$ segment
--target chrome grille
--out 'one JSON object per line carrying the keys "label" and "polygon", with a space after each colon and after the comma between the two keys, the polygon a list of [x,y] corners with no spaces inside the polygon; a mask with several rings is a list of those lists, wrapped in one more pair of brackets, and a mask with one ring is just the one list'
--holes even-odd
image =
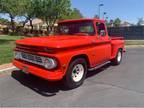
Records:
{"label": "chrome grille", "polygon": [[30,54],[21,52],[20,57],[20,59],[25,61],[30,62],[36,64],[43,65],[43,62],[42,57],[35,55]]}
{"label": "chrome grille", "polygon": [[17,60],[21,60],[29,62],[35,64],[45,67],[47,69],[53,69],[57,67],[57,61],[55,59],[47,57],[35,55],[28,53],[16,51],[14,51],[14,58]]}

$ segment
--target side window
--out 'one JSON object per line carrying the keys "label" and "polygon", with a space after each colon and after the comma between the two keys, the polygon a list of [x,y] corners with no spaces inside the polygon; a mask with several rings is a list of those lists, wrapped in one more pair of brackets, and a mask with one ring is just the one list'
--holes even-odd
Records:
{"label": "side window", "polygon": [[104,23],[100,23],[98,22],[96,23],[97,31],[99,36],[106,36],[106,29]]}

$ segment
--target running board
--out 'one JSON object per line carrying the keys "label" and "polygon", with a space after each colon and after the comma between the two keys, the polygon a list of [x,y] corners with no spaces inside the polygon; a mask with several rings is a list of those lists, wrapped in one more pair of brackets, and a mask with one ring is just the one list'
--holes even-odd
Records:
{"label": "running board", "polygon": [[95,67],[88,69],[90,71],[96,70],[97,69],[111,62],[109,61],[103,63],[99,65],[98,65]]}

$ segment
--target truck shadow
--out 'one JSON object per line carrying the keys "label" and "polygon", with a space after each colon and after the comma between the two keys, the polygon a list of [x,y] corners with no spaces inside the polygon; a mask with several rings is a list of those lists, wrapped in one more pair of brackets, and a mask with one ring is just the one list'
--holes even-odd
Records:
{"label": "truck shadow", "polygon": [[[66,91],[69,89],[66,89],[62,83],[62,81],[56,82],[50,82],[46,80],[36,77],[37,76],[28,75],[24,73],[19,70],[14,70],[16,71],[13,71],[11,75],[12,77],[13,78],[19,82],[24,86],[29,88],[41,95],[47,97],[55,96],[59,91]],[[109,63],[105,65],[100,68],[97,69],[93,71],[87,73],[87,78],[88,78],[92,77],[105,70],[111,66],[113,66]]]}

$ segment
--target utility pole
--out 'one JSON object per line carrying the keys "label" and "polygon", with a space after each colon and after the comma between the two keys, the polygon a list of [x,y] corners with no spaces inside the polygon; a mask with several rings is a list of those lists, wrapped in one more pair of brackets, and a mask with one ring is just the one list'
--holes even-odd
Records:
{"label": "utility pole", "polygon": [[101,7],[105,5],[103,4],[99,4],[98,8],[99,12],[99,18],[101,18]]}

